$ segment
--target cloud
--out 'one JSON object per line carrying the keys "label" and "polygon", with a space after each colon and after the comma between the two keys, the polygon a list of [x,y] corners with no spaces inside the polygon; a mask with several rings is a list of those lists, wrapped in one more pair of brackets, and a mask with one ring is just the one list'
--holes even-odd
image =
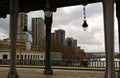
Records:
{"label": "cloud", "polygon": [[7,18],[0,18],[0,39],[3,39],[8,37],[9,35],[9,15],[7,15]]}
{"label": "cloud", "polygon": [[[55,13],[54,17],[53,28],[54,29],[60,28],[65,30],[66,32],[66,37],[72,37],[78,40],[78,45],[82,47],[81,48],[85,49],[85,51],[104,51],[104,45],[103,38],[104,40],[103,25],[103,21],[102,17],[103,17],[101,10],[102,10],[100,2],[99,4],[95,4],[89,5],[86,7],[87,15],[87,20],[88,26],[89,26],[87,31],[83,31],[82,25],[83,23],[83,6],[79,6],[69,7],[58,9],[59,10]],[[94,9],[94,10],[91,9],[95,8]]]}
{"label": "cloud", "polygon": [[[62,8],[58,8],[56,12],[54,13],[53,14],[53,18],[52,31],[56,30],[57,29],[64,29],[66,32],[66,37],[73,37],[73,38],[78,40],[78,45],[87,52],[101,52],[105,50],[104,47],[104,35],[103,18],[103,12],[102,3],[96,3],[94,4],[88,4],[86,7],[86,13],[87,17],[88,29],[87,31],[83,31],[82,25],[83,23],[83,6],[81,5],[74,6]],[[9,33],[9,17],[8,15],[6,19],[0,19],[0,38],[2,39],[8,37]],[[36,11],[27,13],[28,15],[28,27],[31,31],[31,18],[40,17],[44,19],[44,12],[42,11]],[[115,51],[118,51],[118,38],[117,23],[115,18],[115,20]]]}
{"label": "cloud", "polygon": [[103,8],[102,3],[98,3],[94,4],[88,4],[88,6],[86,6],[86,10],[87,16],[88,18],[97,16],[98,15],[103,14]]}

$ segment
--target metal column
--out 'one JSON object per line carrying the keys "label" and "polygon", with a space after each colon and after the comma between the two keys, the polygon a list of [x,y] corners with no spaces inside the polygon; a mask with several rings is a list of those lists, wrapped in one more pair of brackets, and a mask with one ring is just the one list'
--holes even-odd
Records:
{"label": "metal column", "polygon": [[46,50],[45,63],[44,74],[47,75],[52,75],[53,73],[51,66],[51,61],[50,63],[51,59],[50,61],[51,57],[50,50],[51,52],[50,48],[51,50],[51,31],[52,23],[53,13],[51,9],[50,0],[46,0],[45,2],[45,6],[44,13],[45,18],[46,32]]}
{"label": "metal column", "polygon": [[105,41],[105,45],[106,59],[106,65],[105,78],[116,78],[115,75],[114,59],[114,0],[103,0],[103,5],[104,19],[104,27]]}
{"label": "metal column", "polygon": [[19,78],[19,77],[16,71],[16,45],[17,31],[17,20],[19,9],[19,0],[9,0],[10,2],[10,38],[11,42],[10,51],[10,67],[7,78]]}
{"label": "metal column", "polygon": [[51,33],[52,19],[52,15],[49,17],[45,16],[45,20],[46,30],[46,50],[45,63],[44,74],[48,75],[52,75],[53,73],[50,62],[51,57],[50,59],[50,53],[51,39]]}
{"label": "metal column", "polygon": [[[120,53],[120,1],[118,0],[116,0],[116,14],[118,21],[118,34],[119,46],[119,55]],[[120,78],[120,60],[119,62],[119,69],[118,74],[118,78]]]}

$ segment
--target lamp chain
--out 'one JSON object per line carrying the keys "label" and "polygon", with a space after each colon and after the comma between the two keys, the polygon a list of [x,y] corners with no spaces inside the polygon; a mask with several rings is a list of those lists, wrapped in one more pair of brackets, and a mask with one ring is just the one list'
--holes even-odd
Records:
{"label": "lamp chain", "polygon": [[84,20],[86,20],[86,6],[84,4],[83,10],[84,16]]}

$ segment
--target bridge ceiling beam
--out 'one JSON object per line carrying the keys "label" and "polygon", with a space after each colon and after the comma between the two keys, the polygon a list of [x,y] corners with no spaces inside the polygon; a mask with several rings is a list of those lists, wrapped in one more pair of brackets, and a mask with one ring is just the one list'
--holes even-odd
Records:
{"label": "bridge ceiling beam", "polygon": [[[44,10],[45,8],[45,2],[46,4],[45,0],[20,0],[19,12],[27,12],[39,10]],[[53,8],[59,8],[68,6],[72,6],[86,4],[92,3],[101,2],[101,0],[49,0],[52,7]],[[5,17],[8,13],[9,15],[9,4],[10,0],[0,0],[0,17]]]}
{"label": "bridge ceiling beam", "polygon": [[[44,10],[45,8],[45,2],[46,4],[45,0],[20,0],[20,6],[19,11],[22,12],[27,12],[39,10]],[[103,1],[101,0],[49,0],[52,7],[53,8],[58,8],[70,6],[81,5],[95,3]],[[11,0],[0,0],[0,17],[5,17],[8,13],[9,15],[9,1]],[[120,2],[120,0],[116,0],[116,2]]]}

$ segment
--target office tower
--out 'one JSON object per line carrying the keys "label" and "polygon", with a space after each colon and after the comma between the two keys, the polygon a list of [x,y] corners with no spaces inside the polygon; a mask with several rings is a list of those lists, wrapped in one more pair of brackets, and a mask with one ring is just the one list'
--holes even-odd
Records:
{"label": "office tower", "polygon": [[[25,32],[23,30],[26,25],[27,27],[27,21],[28,17],[26,13],[22,12],[18,14],[18,32],[23,31],[21,32]],[[21,30],[21,28],[22,28],[22,29]]]}
{"label": "office tower", "polygon": [[61,29],[59,29],[55,31],[55,36],[57,40],[64,44],[65,38],[65,31]]}
{"label": "office tower", "polygon": [[70,46],[68,47],[73,47],[73,38],[71,37],[67,37],[65,41],[65,45]]}
{"label": "office tower", "polygon": [[73,39],[73,48],[77,49],[77,40],[75,39]]}
{"label": "office tower", "polygon": [[44,20],[41,18],[32,18],[32,33],[33,45],[36,45],[37,51],[39,51],[43,50],[42,46],[43,48],[43,43],[42,42],[45,38],[45,31]]}
{"label": "office tower", "polygon": [[79,46],[77,46],[77,51],[76,52],[80,51],[81,49],[81,47]]}
{"label": "office tower", "polygon": [[75,38],[73,41],[73,47],[76,51],[77,52],[78,51],[77,40]]}
{"label": "office tower", "polygon": [[19,43],[21,39],[22,43],[25,43],[26,40],[28,40],[28,34],[29,33],[25,32],[24,31],[25,26],[27,30],[27,25],[28,27],[27,22],[28,17],[26,13],[22,12],[18,14],[18,28],[17,32],[18,30],[17,35],[17,40]]}

